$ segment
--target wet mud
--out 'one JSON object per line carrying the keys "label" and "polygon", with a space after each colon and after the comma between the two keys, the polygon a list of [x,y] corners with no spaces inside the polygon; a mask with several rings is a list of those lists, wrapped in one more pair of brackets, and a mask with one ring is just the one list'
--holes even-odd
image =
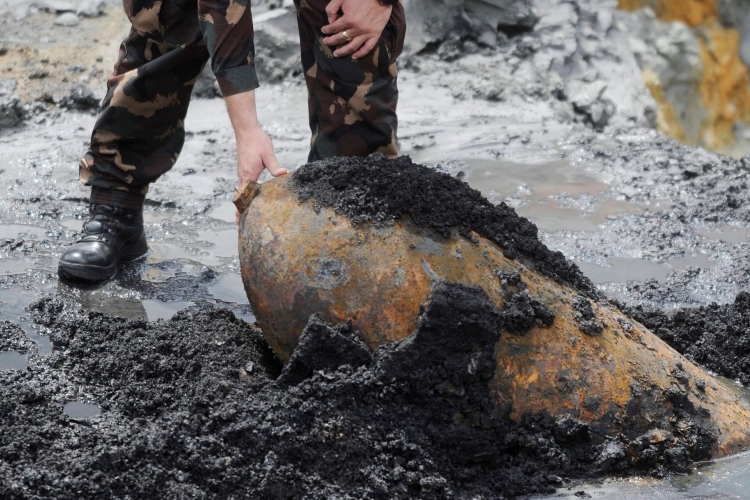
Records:
{"label": "wet mud", "polygon": [[[686,470],[696,447],[707,445],[698,432],[691,450],[684,437],[656,433],[631,440],[594,441],[587,424],[568,417],[555,420],[545,413],[527,416],[517,424],[493,402],[488,386],[495,369],[493,347],[509,316],[491,303],[482,289],[444,283],[436,288],[413,336],[370,353],[347,325],[329,326],[312,319],[290,364],[282,371],[259,332],[220,308],[180,313],[169,321],[127,320],[85,310],[60,300],[43,299],[30,307],[35,321],[50,335],[57,349],[49,357],[31,356],[27,371],[0,371],[0,403],[5,422],[0,431],[0,496],[7,498],[370,498],[496,498],[536,492],[553,492],[567,478],[583,478],[614,472]],[[71,400],[97,404],[100,413],[75,419],[62,411]],[[3,346],[24,348],[19,331],[3,328]]]}

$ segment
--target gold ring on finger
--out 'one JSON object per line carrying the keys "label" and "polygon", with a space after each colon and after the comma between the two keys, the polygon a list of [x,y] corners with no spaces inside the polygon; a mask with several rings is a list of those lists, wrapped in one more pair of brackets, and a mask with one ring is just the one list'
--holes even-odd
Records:
{"label": "gold ring on finger", "polygon": [[348,42],[352,40],[351,39],[345,30],[344,32],[343,30],[342,35],[344,39],[344,40]]}

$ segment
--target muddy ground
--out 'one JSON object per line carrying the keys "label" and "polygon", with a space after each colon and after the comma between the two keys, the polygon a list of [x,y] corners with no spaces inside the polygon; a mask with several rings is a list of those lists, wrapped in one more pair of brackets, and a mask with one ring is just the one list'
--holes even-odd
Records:
{"label": "muddy ground", "polygon": [[[381,358],[350,360],[351,369],[326,366],[298,385],[273,381],[280,371],[255,329],[239,278],[232,197],[235,187],[233,139],[220,99],[195,101],[187,119],[188,143],[177,167],[151,189],[145,211],[151,251],[147,259],[126,267],[109,283],[93,287],[71,286],[56,280],[56,258],[77,237],[86,209],[87,192],[76,183],[77,161],[86,145],[94,117],[90,98],[69,99],[76,85],[83,84],[96,98],[113,59],[124,20],[110,3],[100,17],[79,17],[77,26],[54,25],[59,13],[40,9],[17,21],[13,14],[21,2],[4,2],[1,67],[8,80],[9,107],[20,123],[0,134],[0,319],[0,391],[0,496],[11,498],[131,497],[218,498],[257,496],[277,498],[493,498],[553,490],[567,480],[626,470],[617,452],[570,445],[570,425],[535,416],[515,426],[506,421],[469,437],[445,420],[451,406],[439,397],[427,405],[416,381],[421,373],[394,376]],[[607,126],[592,119],[592,109],[562,101],[554,83],[535,81],[529,60],[538,48],[523,34],[466,56],[466,42],[450,41],[437,51],[405,58],[401,78],[401,152],[467,182],[494,203],[504,202],[538,225],[542,242],[579,265],[601,293],[616,301],[690,358],[720,374],[747,381],[747,303],[750,212],[747,191],[750,163],[682,145],[615,113]],[[259,90],[260,121],[273,137],[282,163],[293,169],[303,164],[307,153],[306,96],[300,80],[293,77]],[[689,465],[676,461],[635,468],[635,472],[660,475]],[[349,332],[311,327],[311,338],[346,338]],[[470,296],[445,308],[482,304]],[[467,401],[482,403],[481,383]],[[501,77],[494,80],[486,72],[488,61]],[[454,327],[442,318],[437,333]]]}

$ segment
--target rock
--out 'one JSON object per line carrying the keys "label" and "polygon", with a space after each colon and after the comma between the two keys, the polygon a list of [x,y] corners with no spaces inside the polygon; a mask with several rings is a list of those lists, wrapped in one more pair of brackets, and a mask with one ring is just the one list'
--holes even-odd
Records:
{"label": "rock", "polygon": [[413,53],[417,53],[429,46],[444,41],[449,35],[459,38],[471,31],[472,23],[464,9],[464,0],[412,0],[405,3],[406,16],[409,21],[409,27],[406,34],[405,51]]}
{"label": "rock", "polygon": [[39,4],[38,4],[41,9],[51,12],[59,13],[76,12],[76,7],[72,2],[65,0],[44,0]]}
{"label": "rock", "polygon": [[645,71],[651,71],[655,76],[652,85],[657,85],[663,96],[662,106],[668,103],[674,110],[678,123],[661,124],[672,129],[682,128],[684,135],[681,139],[694,142],[698,141],[705,114],[700,93],[700,87],[703,68],[697,36],[689,27],[682,23],[676,22],[670,23],[659,21],[651,9],[643,9],[633,13],[625,12],[618,12],[616,17],[620,26],[628,33],[631,47],[640,68]]}
{"label": "rock", "polygon": [[22,121],[24,113],[18,97],[14,95],[0,95],[0,128],[7,128],[16,125]]}
{"label": "rock", "polygon": [[17,86],[17,81],[13,79],[0,79],[0,96],[7,96],[13,93]]}
{"label": "rock", "polygon": [[54,21],[55,25],[71,27],[77,26],[79,23],[79,18],[75,13],[71,12],[67,12],[59,15]]}
{"label": "rock", "polygon": [[78,7],[76,11],[77,15],[85,17],[97,17],[103,14],[104,9],[107,4],[102,0],[82,0]]}
{"label": "rock", "polygon": [[475,19],[479,19],[497,29],[499,27],[515,27],[516,30],[531,29],[539,18],[534,8],[531,0],[465,0],[464,6],[467,13]]}
{"label": "rock", "polygon": [[100,99],[96,97],[89,87],[84,84],[79,84],[73,86],[69,93],[58,102],[58,105],[63,108],[82,111],[99,109]]}
{"label": "rock", "polygon": [[282,9],[276,9],[260,15],[254,18],[256,54],[256,67],[260,79],[265,82],[281,82],[296,72],[301,72],[299,39],[296,13],[293,6]]}
{"label": "rock", "polygon": [[717,7],[722,22],[725,26],[738,30],[740,37],[740,44],[739,51],[741,59],[746,65],[750,66],[750,3],[746,0],[718,0]]}
{"label": "rock", "polygon": [[601,98],[608,85],[605,81],[600,80],[589,83],[582,81],[572,81],[569,85],[569,100],[573,104],[575,111],[583,115],[586,121],[597,129],[601,129],[609,123],[609,119],[614,113],[614,105],[608,100]]}
{"label": "rock", "polygon": [[613,471],[621,469],[626,465],[627,456],[623,447],[619,442],[609,441],[603,445],[599,455],[596,457],[596,464],[599,469],[604,472]]}
{"label": "rock", "polygon": [[43,79],[48,77],[49,76],[49,72],[45,70],[37,69],[36,69],[29,73],[29,79]]}
{"label": "rock", "polygon": [[681,473],[687,473],[690,469],[690,460],[688,452],[684,447],[679,446],[665,450],[664,454],[667,462],[674,471]]}
{"label": "rock", "polygon": [[[261,184],[247,184],[248,196],[238,196],[240,215],[240,262],[246,293],[261,330],[278,357],[291,366],[298,344],[303,352],[321,348],[320,354],[300,358],[322,360],[322,374],[351,359],[366,358],[364,349],[354,347],[360,338],[371,352],[379,349],[393,361],[392,368],[403,375],[418,361],[409,357],[409,346],[421,342],[429,353],[430,342],[451,343],[450,351],[473,349],[467,343],[481,338],[493,346],[456,371],[486,381],[498,411],[519,422],[524,415],[546,412],[556,420],[559,436],[584,436],[584,423],[596,446],[604,444],[597,463],[605,470],[617,469],[628,462],[621,445],[604,442],[604,436],[643,435],[656,427],[680,436],[676,445],[685,446],[691,457],[724,456],[750,447],[750,406],[720,384],[707,386],[703,394],[672,391],[675,365],[692,381],[709,376],[683,358],[641,325],[633,322],[626,337],[620,324],[628,318],[604,300],[574,266],[539,243],[536,228],[505,205],[493,205],[458,179],[412,163],[407,157],[392,161],[377,155],[368,159],[342,158],[304,165],[293,174]],[[326,326],[308,327],[311,315],[317,315],[313,325],[346,325],[358,335],[340,337]],[[448,384],[437,389],[440,394],[460,394],[464,385]],[[597,323],[598,332],[582,332],[581,321]],[[472,314],[451,316],[455,301]],[[300,371],[306,376],[316,369],[305,361]]]}

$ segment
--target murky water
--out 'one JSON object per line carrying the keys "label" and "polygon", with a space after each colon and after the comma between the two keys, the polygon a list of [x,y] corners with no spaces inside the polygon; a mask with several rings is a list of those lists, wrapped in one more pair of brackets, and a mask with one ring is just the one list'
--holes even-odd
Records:
{"label": "murky water", "polygon": [[64,414],[73,419],[84,420],[92,418],[99,415],[101,413],[101,409],[97,405],[80,401],[73,401],[65,404],[63,410]]}
{"label": "murky water", "polygon": [[155,299],[147,299],[141,301],[147,317],[148,321],[169,320],[178,312],[188,308],[194,305],[193,302],[182,300],[178,301],[166,302]]}
{"label": "murky water", "polygon": [[656,262],[643,259],[617,258],[610,259],[609,266],[602,266],[586,262],[577,262],[582,272],[596,284],[602,284],[635,281],[643,281],[654,279],[663,284],[668,275],[678,269],[694,268],[709,269],[715,265],[707,256],[701,254],[675,259],[665,262]]}
{"label": "murky water", "polygon": [[691,474],[683,476],[675,476],[665,481],[660,481],[647,478],[633,478],[625,480],[606,480],[600,484],[580,486],[560,491],[553,496],[532,497],[536,499],[558,499],[577,500],[583,498],[618,500],[652,499],[657,500],[678,500],[686,499],[725,500],[732,499],[747,500],[750,496],[750,452],[713,462],[699,465]]}
{"label": "murky water", "polygon": [[6,351],[4,352],[0,352],[0,371],[5,370],[25,370],[28,365],[27,359],[25,355],[14,351]]}
{"label": "murky water", "polygon": [[726,225],[713,228],[697,228],[696,233],[708,239],[733,244],[750,243],[750,229]]}
{"label": "murky water", "polygon": [[35,342],[40,355],[46,355],[52,352],[52,344],[48,337],[40,332],[38,328],[32,323],[25,308],[34,301],[40,298],[41,293],[50,293],[50,287],[45,287],[40,290],[34,289],[0,289],[0,319],[10,321],[17,325],[24,330],[28,338]]}

